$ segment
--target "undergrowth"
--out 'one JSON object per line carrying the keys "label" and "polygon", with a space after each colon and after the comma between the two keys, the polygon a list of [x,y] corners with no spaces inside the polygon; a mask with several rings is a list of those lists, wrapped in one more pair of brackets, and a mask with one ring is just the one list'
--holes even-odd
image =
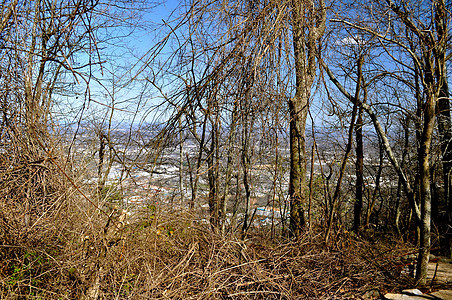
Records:
{"label": "undergrowth", "polygon": [[409,278],[401,278],[397,258],[408,251],[402,244],[371,243],[343,233],[332,245],[326,247],[320,234],[308,234],[297,242],[251,234],[245,241],[232,235],[224,237],[213,234],[207,225],[198,224],[191,215],[157,212],[151,220],[145,211],[131,216],[119,230],[114,230],[113,236],[108,236],[110,226],[106,228],[107,216],[93,212],[90,217],[82,214],[73,214],[71,219],[62,220],[57,217],[47,224],[67,222],[57,230],[49,230],[40,235],[28,236],[26,242],[2,246],[5,257],[0,280],[0,292],[3,298],[70,299],[294,299],[359,299],[368,295],[377,295],[373,291],[384,292],[394,290]]}
{"label": "undergrowth", "polygon": [[[272,238],[266,229],[250,230],[245,240],[234,234],[222,236],[213,233],[209,225],[196,221],[201,218],[195,213],[183,213],[152,205],[136,209],[128,214],[116,208],[109,214],[101,212],[102,203],[88,202],[70,182],[65,181],[55,163],[37,155],[33,156],[16,153],[16,155],[0,155],[0,175],[2,179],[0,189],[0,298],[5,299],[364,299],[378,298],[379,294],[412,284],[410,277],[401,276],[400,257],[411,250],[406,245],[390,239],[370,241],[344,231],[339,232],[332,243],[325,245],[322,230],[308,232],[298,241],[288,240],[280,236]],[[84,191],[95,196],[95,189]]]}

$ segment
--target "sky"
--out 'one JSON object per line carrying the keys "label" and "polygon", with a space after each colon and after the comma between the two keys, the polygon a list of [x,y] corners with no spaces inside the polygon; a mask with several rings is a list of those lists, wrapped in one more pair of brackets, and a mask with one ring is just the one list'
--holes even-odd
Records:
{"label": "sky", "polygon": [[[99,32],[99,39],[103,38],[102,33],[106,36],[122,36],[118,39],[112,39],[107,43],[99,44],[100,54],[100,59],[103,63],[101,68],[93,68],[93,76],[90,80],[90,87],[89,91],[90,97],[86,96],[86,85],[84,80],[74,78],[70,76],[66,77],[79,92],[77,95],[58,95],[54,109],[57,115],[63,119],[63,123],[77,122],[80,116],[82,109],[85,120],[100,122],[104,118],[109,118],[110,107],[114,104],[111,99],[115,98],[115,110],[112,118],[117,122],[124,120],[128,124],[136,113],[139,119],[143,117],[144,111],[135,103],[139,102],[149,102],[152,95],[148,94],[142,99],[137,99],[143,90],[139,86],[142,82],[137,85],[124,86],[124,80],[129,80],[133,77],[142,76],[146,73],[138,73],[150,55],[150,51],[162,34],[161,27],[163,20],[168,20],[180,1],[168,0],[156,6],[148,6],[142,11],[141,21],[136,19],[137,24],[130,24],[133,26],[122,26],[110,27]],[[81,53],[76,60],[81,64],[88,62],[88,55]],[[143,21],[147,26],[139,26]]]}

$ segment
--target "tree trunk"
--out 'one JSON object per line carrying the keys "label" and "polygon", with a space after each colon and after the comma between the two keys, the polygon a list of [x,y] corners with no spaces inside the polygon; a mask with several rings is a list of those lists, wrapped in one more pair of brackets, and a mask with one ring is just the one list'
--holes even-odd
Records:
{"label": "tree trunk", "polygon": [[[424,92],[426,96],[426,100],[425,104],[422,108],[423,112],[423,125],[419,150],[419,170],[420,176],[421,212],[419,254],[416,275],[417,282],[422,285],[426,284],[427,269],[429,260],[431,237],[431,199],[430,162],[430,152],[435,120],[437,97],[435,84],[432,71],[433,67],[429,52],[424,50],[423,54],[424,66],[423,78]],[[427,41],[425,43],[430,47],[434,46]]]}
{"label": "tree trunk", "polygon": [[306,172],[305,129],[311,89],[316,73],[315,59],[317,52],[317,43],[323,34],[325,29],[326,19],[326,10],[324,0],[320,1],[320,7],[317,8],[314,1],[292,0],[292,27],[296,82],[296,89],[295,96],[289,100],[290,132],[289,131],[290,147],[290,168],[289,195],[291,206],[290,218],[291,216],[290,229],[291,235],[299,237],[303,228],[305,223],[304,212],[304,207],[306,200]]}
{"label": "tree trunk", "polygon": [[[430,152],[435,120],[436,98],[432,90],[427,90],[427,102],[424,111],[424,124],[419,154],[419,155],[421,198],[421,217],[420,240],[420,245],[418,262],[416,276],[416,280],[421,284],[425,284],[430,251],[431,209],[431,194],[430,171]],[[428,77],[426,81],[428,82]]]}
{"label": "tree trunk", "polygon": [[[305,131],[306,119],[308,100],[305,101],[301,99],[297,102],[305,102],[301,112],[296,102],[291,100],[289,103],[290,119],[290,172],[289,193],[291,205],[291,215],[290,229],[292,234],[298,237],[305,223],[303,206],[305,202],[306,188],[306,184],[305,180],[306,176],[306,164],[305,141]],[[299,114],[295,112],[299,110]]]}
{"label": "tree trunk", "polygon": [[439,42],[439,47],[437,47],[436,65],[435,76],[439,87],[438,108],[438,131],[441,145],[444,187],[444,202],[443,206],[448,213],[445,215],[437,216],[437,221],[440,232],[445,237],[440,239],[440,246],[444,255],[452,257],[452,232],[450,232],[452,227],[452,143],[452,125],[451,117],[447,70],[446,59],[446,53],[448,34],[447,22],[448,15],[446,9],[444,0],[437,0],[436,5],[435,24]]}
{"label": "tree trunk", "polygon": [[344,156],[342,161],[335,191],[333,197],[331,205],[331,209],[328,220],[328,228],[326,234],[325,241],[328,242],[332,229],[334,216],[340,205],[339,198],[342,180],[345,173],[348,157],[350,152],[352,148],[354,127],[355,123],[355,119],[358,111],[358,105],[360,94],[362,82],[362,66],[364,62],[364,57],[360,56],[357,61],[358,73],[354,99],[355,99],[353,106],[351,119],[350,122],[350,126],[348,132],[348,140]]}
{"label": "tree trunk", "polygon": [[183,158],[184,160],[183,152],[183,148],[184,144],[183,137],[182,123],[181,116],[180,116],[178,121],[179,129],[179,185],[180,201],[181,209],[183,204],[184,199],[183,182]]}
{"label": "tree trunk", "polygon": [[[199,151],[196,164],[196,167],[195,171],[196,171],[194,180],[193,180],[191,197],[190,204],[190,208],[194,208],[194,204],[196,200],[197,196],[198,184],[201,171],[201,166],[202,162],[203,152],[205,145],[206,128],[207,124],[208,116],[209,115],[205,114],[203,122],[201,138],[198,140],[197,131],[196,121],[194,119],[193,124],[192,133],[195,138],[197,139],[199,143]],[[194,118],[194,115],[191,117]]]}
{"label": "tree trunk", "polygon": [[[407,115],[405,120],[403,121],[404,131],[404,144],[401,161],[401,167],[403,168],[405,164],[406,158],[408,154],[409,148],[410,125],[410,121],[411,121],[410,115]],[[401,182],[399,178],[398,180],[397,190],[396,197],[396,209],[395,214],[394,225],[396,229],[399,236],[400,237],[402,237],[402,231],[400,227],[400,220],[401,212],[400,208],[401,192]]]}
{"label": "tree trunk", "polygon": [[358,116],[356,124],[356,128],[355,132],[356,136],[356,182],[355,197],[356,197],[354,205],[354,216],[353,231],[358,232],[361,225],[361,217],[363,205],[363,157],[364,159],[363,150],[363,136],[362,132],[363,118],[363,111],[361,106],[358,112]]}
{"label": "tree trunk", "polygon": [[[355,194],[354,215],[353,230],[357,233],[360,229],[361,223],[361,219],[363,204],[363,197],[364,177],[363,173],[364,165],[363,135],[362,126],[363,128],[363,108],[359,105],[358,115],[356,123],[355,136],[356,134],[356,163],[355,168],[356,172],[356,183]],[[363,102],[366,102],[367,94],[367,89],[365,84],[360,83],[363,81],[362,66],[364,62],[363,58],[361,55],[358,60],[358,73],[357,88],[359,88],[359,85],[363,85]],[[355,95],[355,97],[357,100],[359,95]]]}
{"label": "tree trunk", "polygon": [[[366,216],[366,220],[365,227],[369,226],[371,219],[372,213],[373,213],[377,198],[380,191],[380,184],[384,161],[384,149],[380,138],[378,139],[379,145],[379,164],[376,175],[375,180],[375,188],[373,191],[372,196],[369,196],[369,198]],[[378,220],[378,217],[374,218]],[[375,225],[379,225],[376,222]]]}
{"label": "tree trunk", "polygon": [[403,169],[401,167],[389,143],[388,138],[379,121],[376,115],[372,109],[369,104],[359,101],[359,99],[356,99],[342,86],[328,67],[322,60],[321,62],[322,66],[327,73],[328,76],[334,85],[339,89],[342,94],[348,98],[351,102],[358,101],[359,106],[368,114],[372,122],[377,133],[381,139],[381,141],[391,165],[394,167],[401,182],[405,192],[415,216],[417,223],[420,223],[421,214],[418,206],[415,200],[414,196],[414,192]]}
{"label": "tree trunk", "polygon": [[99,159],[98,164],[98,171],[97,169],[98,175],[98,190],[99,198],[102,198],[102,195],[105,183],[103,179],[104,179],[103,175],[103,171],[105,152],[105,145],[106,147],[105,138],[106,138],[101,128],[100,127],[99,132],[99,151],[98,155]]}
{"label": "tree trunk", "polygon": [[216,106],[215,109],[215,117],[214,122],[211,123],[211,142],[209,151],[207,154],[208,176],[209,190],[208,198],[209,200],[210,220],[211,226],[214,232],[218,233],[221,228],[222,221],[223,217],[221,213],[221,205],[219,201],[218,192],[218,160],[219,138],[219,132],[220,128],[219,119],[219,115]]}
{"label": "tree trunk", "polygon": [[[344,156],[341,163],[339,172],[336,186],[331,203],[331,207],[328,218],[327,230],[325,238],[325,242],[328,243],[330,235],[331,235],[333,226],[334,218],[337,210],[339,210],[340,204],[341,201],[339,199],[342,181],[345,173],[349,154],[351,152],[353,140],[353,135],[355,120],[357,112],[357,104],[356,101],[353,107],[349,130],[348,135],[348,139],[345,151]],[[357,88],[357,94],[359,94],[359,82]]]}
{"label": "tree trunk", "polygon": [[[238,101],[234,101],[234,107],[231,113],[231,123],[228,137],[227,156],[226,171],[224,187],[223,193],[221,201],[222,205],[222,214],[226,217],[227,209],[227,199],[229,195],[229,191],[232,177],[233,173],[233,162],[234,162],[233,158],[234,144],[236,137],[237,116],[238,106]],[[221,230],[223,236],[226,232],[226,222],[223,222]]]}

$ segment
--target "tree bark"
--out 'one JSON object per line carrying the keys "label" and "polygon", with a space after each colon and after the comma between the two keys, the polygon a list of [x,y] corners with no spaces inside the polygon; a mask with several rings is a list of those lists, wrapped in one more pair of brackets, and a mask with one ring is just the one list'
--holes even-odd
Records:
{"label": "tree bark", "polygon": [[435,112],[436,100],[433,94],[428,95],[428,96],[424,114],[424,126],[422,136],[422,142],[420,146],[419,157],[421,188],[421,217],[420,240],[420,245],[416,276],[416,280],[421,284],[425,284],[426,280],[428,262],[429,262],[430,247],[431,199],[430,168],[430,151],[435,119]]}
{"label": "tree bark", "polygon": [[[226,217],[227,209],[227,203],[228,203],[227,199],[229,195],[230,186],[231,184],[231,180],[233,176],[233,164],[234,160],[233,158],[234,144],[236,137],[237,117],[238,105],[238,101],[235,101],[233,109],[231,113],[231,126],[229,131],[227,143],[228,143],[226,170],[225,180],[223,194],[221,199],[222,207],[222,214]],[[223,222],[221,230],[223,236],[226,232],[226,222]]]}
{"label": "tree bark", "polygon": [[[407,115],[403,122],[404,130],[404,144],[401,161],[401,167],[403,168],[405,164],[407,155],[408,155],[409,146],[410,126],[411,119],[409,115]],[[400,227],[400,220],[401,212],[400,208],[401,192],[401,183],[400,178],[398,181],[396,197],[397,198],[396,203],[396,210],[395,214],[394,225],[396,229],[399,236],[400,237],[402,237],[402,231]]]}
{"label": "tree bark", "polygon": [[438,118],[438,131],[440,140],[442,155],[442,159],[444,186],[444,202],[443,206],[447,212],[445,216],[441,215],[435,216],[441,232],[444,236],[440,241],[441,249],[444,255],[452,257],[451,240],[452,242],[452,232],[449,232],[448,227],[452,228],[452,146],[452,122],[451,118],[449,92],[446,59],[446,52],[448,35],[447,20],[448,17],[444,0],[438,0],[435,4],[435,22],[438,39],[436,51],[437,51],[435,66],[436,64],[435,77],[439,87],[438,108],[437,114]]}
{"label": "tree bark", "polygon": [[289,104],[290,127],[289,131],[290,147],[290,168],[289,195],[291,206],[291,213],[290,232],[292,236],[299,237],[305,224],[304,207],[306,200],[306,192],[307,188],[306,177],[306,140],[305,129],[311,89],[316,73],[315,61],[317,54],[317,43],[323,34],[325,29],[326,19],[326,9],[324,1],[321,0],[317,7],[315,1],[292,0],[292,27],[296,82],[296,89],[295,96],[289,100]]}
{"label": "tree bark", "polygon": [[363,205],[363,165],[364,167],[363,158],[364,158],[363,151],[363,136],[362,132],[363,118],[363,112],[362,107],[360,107],[358,113],[355,132],[356,138],[356,180],[355,197],[356,197],[354,205],[354,217],[353,228],[354,232],[359,232],[361,225],[361,217]]}
{"label": "tree bark", "polygon": [[[355,167],[356,181],[355,194],[354,215],[353,230],[357,233],[360,229],[361,223],[361,219],[363,204],[363,197],[364,177],[363,173],[364,165],[363,135],[363,108],[359,106],[355,132],[356,140],[356,163]],[[361,84],[363,80],[362,71],[363,57],[361,56],[358,60],[358,72],[357,89]],[[363,87],[364,93],[363,98],[364,96],[363,102],[366,102],[367,95],[366,90],[366,86]],[[358,99],[357,95],[354,96]]]}

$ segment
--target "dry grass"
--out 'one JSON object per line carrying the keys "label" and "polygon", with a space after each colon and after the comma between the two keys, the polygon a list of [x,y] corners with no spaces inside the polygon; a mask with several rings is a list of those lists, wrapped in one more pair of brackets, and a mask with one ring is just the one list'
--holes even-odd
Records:
{"label": "dry grass", "polygon": [[250,233],[246,241],[232,235],[224,237],[213,234],[208,225],[196,223],[197,216],[186,213],[169,213],[162,209],[151,207],[134,212],[127,220],[121,220],[120,213],[114,214],[108,223],[108,217],[81,197],[64,178],[54,164],[36,155],[15,153],[0,156],[0,175],[2,179],[0,187],[0,298],[11,299],[263,299],[359,299],[379,295],[371,291],[389,291],[410,283],[408,278],[400,277],[399,256],[409,251],[405,246],[394,242],[367,242],[344,231],[336,237],[334,244],[326,246],[320,233],[311,232],[298,242],[269,238],[268,232]]}
{"label": "dry grass", "polygon": [[333,299],[358,299],[372,289],[391,290],[401,283],[395,260],[388,259],[403,253],[403,249],[386,248],[380,245],[370,245],[366,242],[349,237],[342,239],[333,247],[325,247],[320,236],[307,235],[305,239],[295,243],[271,240],[256,236],[244,241],[231,236],[224,238],[212,234],[208,227],[196,224],[190,216],[182,215],[156,214],[152,220],[144,212],[139,218],[135,218],[118,232],[120,239],[107,240],[104,233],[106,219],[98,213],[96,221],[91,215],[89,224],[78,215],[57,230],[49,224],[45,233],[29,238],[29,243],[10,245],[15,247],[5,262],[1,278],[1,292],[4,298],[28,298],[39,297],[47,299],[68,299],[98,297],[105,299]]}

